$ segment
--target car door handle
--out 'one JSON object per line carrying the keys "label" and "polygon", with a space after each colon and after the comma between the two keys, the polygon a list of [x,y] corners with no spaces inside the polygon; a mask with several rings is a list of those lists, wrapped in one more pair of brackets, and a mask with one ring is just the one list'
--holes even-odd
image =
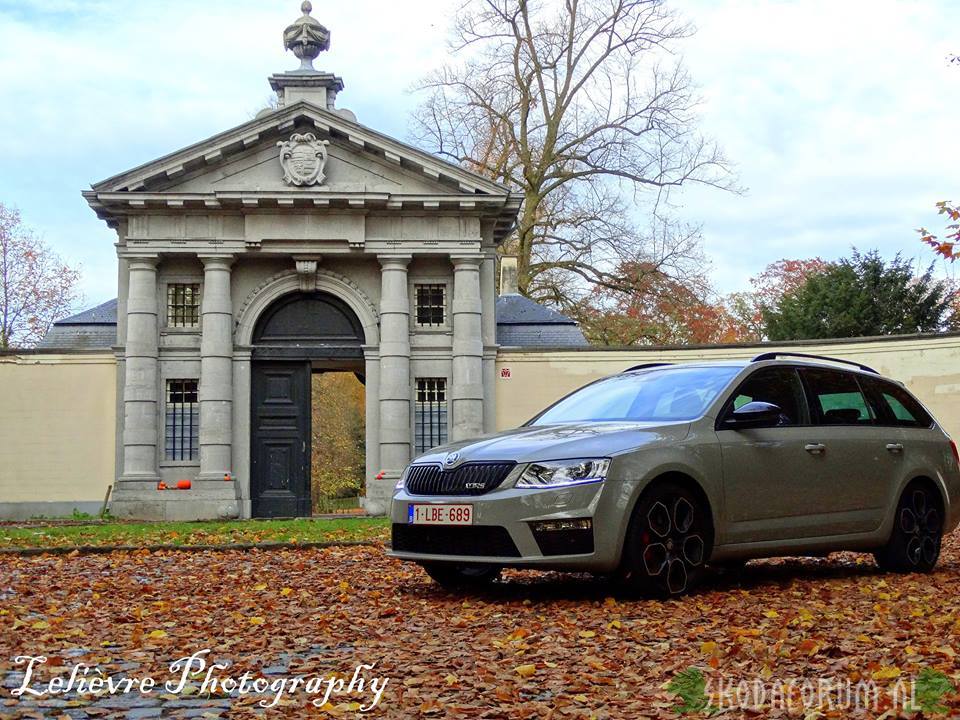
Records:
{"label": "car door handle", "polygon": [[888,443],[885,447],[889,452],[894,453],[899,453],[903,451],[903,445],[900,443]]}
{"label": "car door handle", "polygon": [[804,449],[811,454],[818,454],[822,453],[826,450],[826,446],[821,443],[809,443],[804,446]]}

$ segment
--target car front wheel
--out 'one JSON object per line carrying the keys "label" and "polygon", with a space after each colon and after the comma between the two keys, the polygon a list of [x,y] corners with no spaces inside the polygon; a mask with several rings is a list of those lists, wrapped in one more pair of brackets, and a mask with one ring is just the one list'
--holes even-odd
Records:
{"label": "car front wheel", "polygon": [[897,572],[930,572],[935,566],[940,553],[943,528],[943,517],[939,494],[926,484],[914,483],[906,488],[898,505],[890,538],[883,548],[874,553],[877,562],[882,570]]}
{"label": "car front wheel", "polygon": [[661,482],[653,486],[642,496],[635,509],[626,540],[620,577],[627,588],[658,597],[671,597],[683,595],[693,589],[702,578],[706,562],[712,549],[712,521],[709,509],[699,497],[684,486],[671,482]]}
{"label": "car front wheel", "polygon": [[481,565],[470,565],[455,563],[431,562],[421,564],[428,575],[438,584],[447,590],[458,591],[481,588],[492,583],[500,576],[501,568],[497,566]]}

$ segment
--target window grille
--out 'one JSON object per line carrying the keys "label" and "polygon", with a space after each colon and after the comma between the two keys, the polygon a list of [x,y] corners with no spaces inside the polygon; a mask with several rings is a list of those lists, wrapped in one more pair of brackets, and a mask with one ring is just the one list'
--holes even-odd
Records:
{"label": "window grille", "polygon": [[170,379],[166,381],[165,436],[165,459],[173,461],[191,461],[199,458],[199,420],[198,381],[194,379]]}
{"label": "window grille", "polygon": [[416,322],[418,326],[430,327],[443,326],[445,322],[445,294],[446,286],[442,284],[419,284],[415,286],[416,306]]}
{"label": "window grille", "polygon": [[200,297],[200,284],[178,283],[167,285],[167,327],[193,327],[198,325],[199,321]]}
{"label": "window grille", "polygon": [[434,447],[446,443],[448,438],[447,427],[447,413],[446,382],[445,378],[417,378],[416,383],[415,424],[415,450],[418,455]]}

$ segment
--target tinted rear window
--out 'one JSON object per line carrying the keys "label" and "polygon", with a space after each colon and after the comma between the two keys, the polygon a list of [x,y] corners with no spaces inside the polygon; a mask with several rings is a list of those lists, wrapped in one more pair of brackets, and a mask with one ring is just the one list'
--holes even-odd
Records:
{"label": "tinted rear window", "polygon": [[865,380],[878,398],[881,405],[882,422],[904,427],[929,427],[932,423],[932,418],[912,395],[902,387],[891,382],[878,379]]}
{"label": "tinted rear window", "polygon": [[810,398],[811,412],[816,423],[827,425],[864,425],[875,424],[876,412],[869,402],[854,374],[840,371],[804,368],[802,373]]}

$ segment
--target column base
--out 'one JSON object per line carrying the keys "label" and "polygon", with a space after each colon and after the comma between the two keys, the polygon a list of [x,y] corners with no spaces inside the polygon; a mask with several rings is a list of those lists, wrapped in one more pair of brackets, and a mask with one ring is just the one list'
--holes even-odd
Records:
{"label": "column base", "polygon": [[389,514],[394,488],[402,472],[386,472],[381,479],[368,479],[366,483],[366,496],[361,500],[364,510],[371,515],[380,516]]}
{"label": "column base", "polygon": [[157,482],[118,482],[112,494],[109,507],[112,516],[125,519],[179,521],[232,519],[239,517],[241,509],[237,499],[234,482],[224,482],[221,477],[218,483],[205,482],[196,484],[190,490],[157,490]]}

